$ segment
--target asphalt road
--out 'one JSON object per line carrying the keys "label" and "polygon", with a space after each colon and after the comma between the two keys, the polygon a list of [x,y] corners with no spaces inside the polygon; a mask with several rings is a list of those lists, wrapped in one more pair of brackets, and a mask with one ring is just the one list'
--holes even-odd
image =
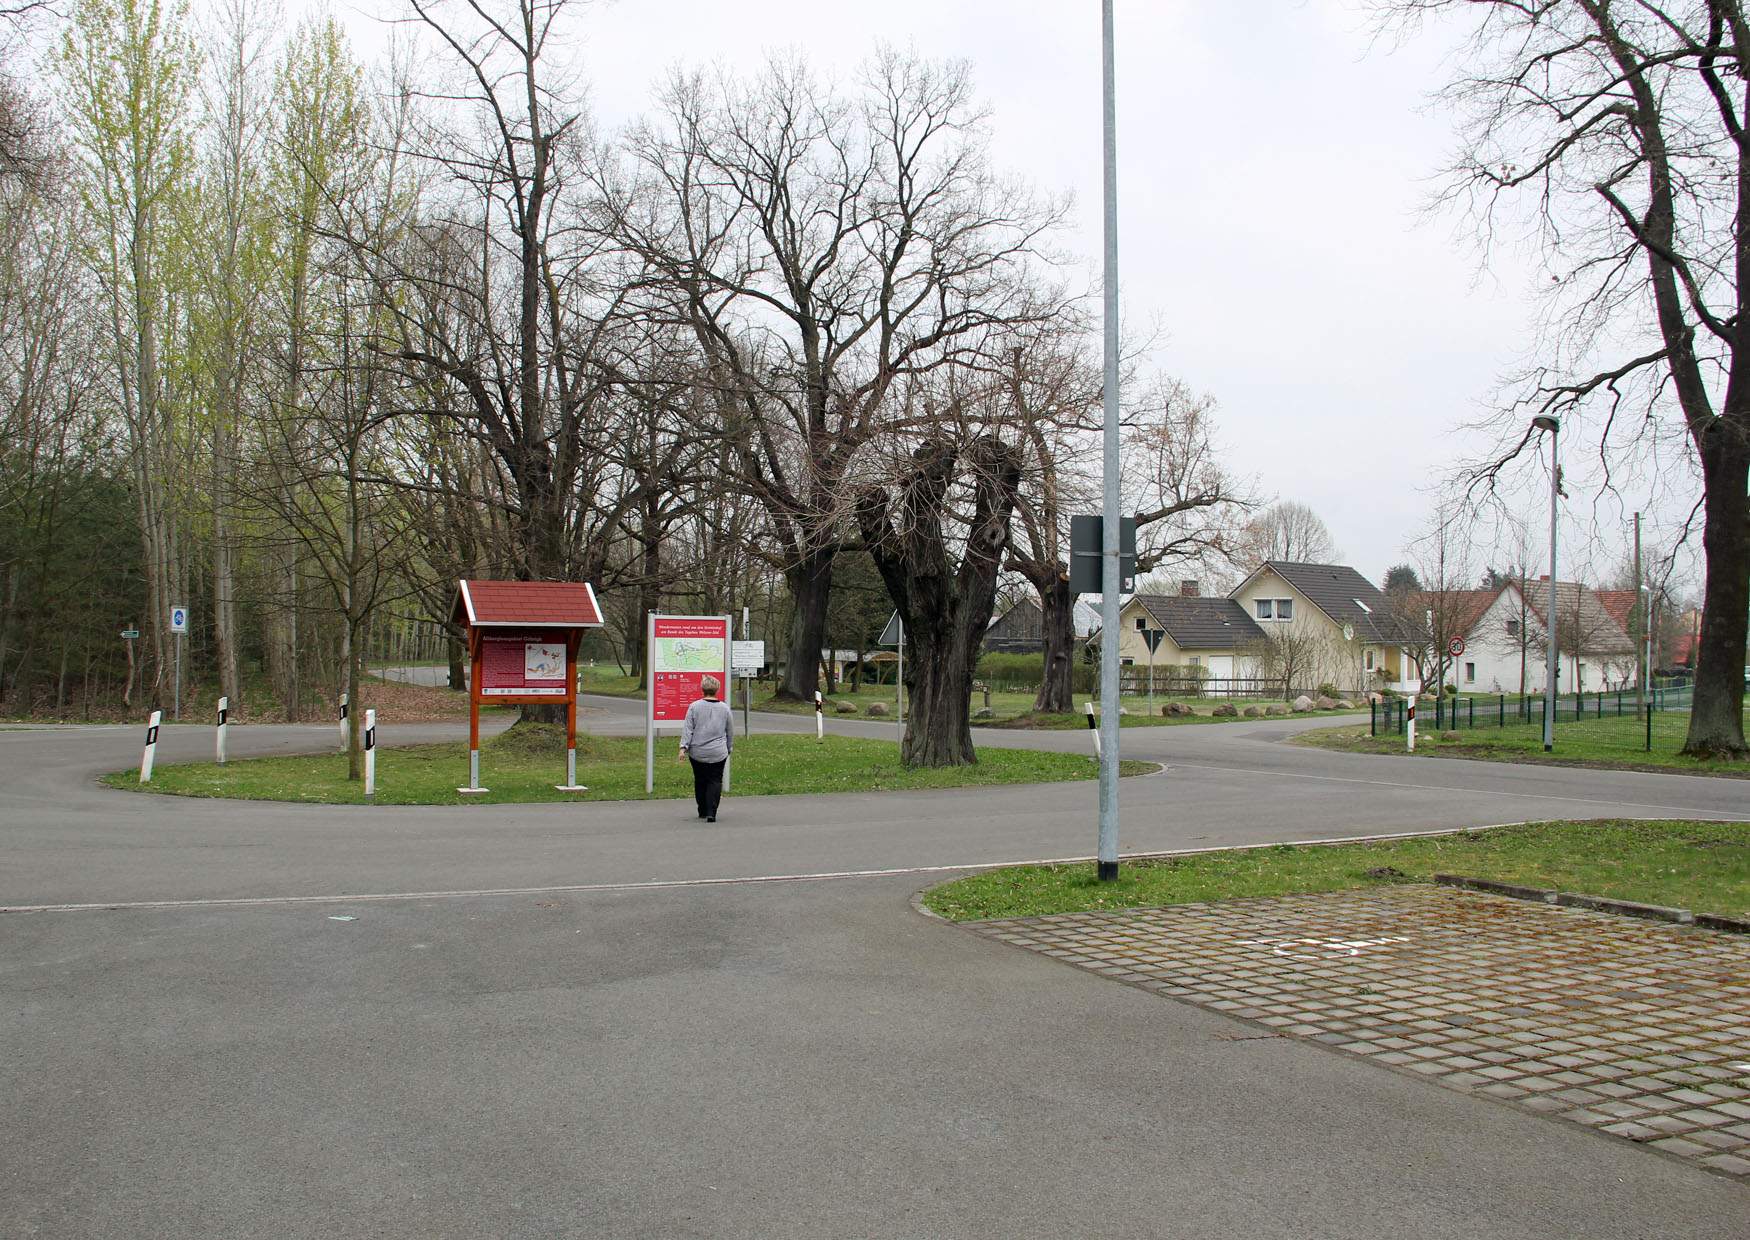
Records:
{"label": "asphalt road", "polygon": [[[1133,990],[919,916],[908,900],[943,867],[1087,853],[1094,837],[1093,784],[831,797],[733,798],[709,828],[683,802],[426,809],[249,804],[148,797],[98,787],[94,776],[137,760],[139,728],[0,730],[0,907],[124,906],[0,915],[0,1084],[9,1103],[0,1141],[0,1236],[804,1236],[1713,1237],[1744,1234],[1750,1191],[1653,1152],[1440,1087]],[[1126,754],[1166,762],[1165,774],[1123,781],[1124,848],[1137,852],[1570,816],[1750,817],[1750,786],[1733,781],[1333,754],[1279,743],[1294,722],[1126,730]],[[328,729],[244,727],[231,735],[236,755],[322,746]],[[638,704],[594,698],[587,727],[639,731]],[[169,727],[158,760],[206,756],[211,730]],[[979,742],[1085,750],[1085,733],[993,733]],[[385,730],[387,744],[458,733],[448,725]],[[762,716],[757,728],[812,728],[809,718]],[[836,730],[891,734],[892,725],[831,721]]]}

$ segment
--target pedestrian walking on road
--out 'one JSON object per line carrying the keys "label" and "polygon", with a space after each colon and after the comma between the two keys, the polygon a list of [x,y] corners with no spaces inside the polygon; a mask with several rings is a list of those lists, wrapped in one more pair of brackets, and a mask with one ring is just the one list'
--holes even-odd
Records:
{"label": "pedestrian walking on road", "polygon": [[679,756],[690,761],[694,775],[695,797],[699,817],[709,822],[715,822],[721,796],[725,766],[733,750],[733,712],[718,696],[722,686],[717,678],[708,675],[701,678],[700,689],[703,696],[689,706],[681,730]]}

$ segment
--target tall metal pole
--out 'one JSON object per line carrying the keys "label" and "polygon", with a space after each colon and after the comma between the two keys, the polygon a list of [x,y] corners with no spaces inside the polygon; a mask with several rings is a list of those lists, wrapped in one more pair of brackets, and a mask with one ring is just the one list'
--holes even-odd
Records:
{"label": "tall metal pole", "polygon": [[1115,89],[1113,0],[1102,0],[1103,172],[1104,243],[1103,314],[1104,321],[1103,448],[1102,640],[1099,795],[1098,876],[1101,881],[1117,880],[1119,824],[1118,787],[1120,731],[1119,638],[1120,545],[1118,269]]}
{"label": "tall metal pole", "polygon": [[[1644,586],[1641,532],[1641,514],[1637,511],[1634,515],[1634,571],[1636,583],[1636,601],[1640,625],[1635,637],[1643,639],[1649,628],[1649,595]],[[1650,669],[1642,662],[1646,644],[1644,640],[1637,640],[1637,662],[1639,669],[1637,691],[1637,711],[1645,716],[1647,702],[1646,685]]]}
{"label": "tall metal pole", "polygon": [[1558,521],[1558,498],[1560,489],[1559,440],[1559,423],[1548,426],[1551,450],[1549,581],[1547,600],[1547,630],[1546,687],[1543,738],[1544,752],[1553,752],[1555,706],[1558,689],[1557,543]]}

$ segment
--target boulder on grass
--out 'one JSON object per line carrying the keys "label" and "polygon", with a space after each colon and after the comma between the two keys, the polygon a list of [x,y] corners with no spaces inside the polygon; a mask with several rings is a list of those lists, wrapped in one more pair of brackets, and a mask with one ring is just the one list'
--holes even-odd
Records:
{"label": "boulder on grass", "polygon": [[834,709],[839,715],[850,715],[858,713],[858,709],[855,704],[847,701],[840,701],[835,704]]}
{"label": "boulder on grass", "polygon": [[972,718],[976,720],[990,719],[994,717],[994,710],[989,707],[982,707],[973,714]]}
{"label": "boulder on grass", "polygon": [[1181,703],[1171,702],[1161,707],[1161,714],[1165,717],[1181,717],[1190,715],[1195,713],[1191,707]]}
{"label": "boulder on grass", "polygon": [[1337,701],[1331,697],[1321,694],[1315,700],[1315,708],[1322,711],[1335,709],[1337,705]]}
{"label": "boulder on grass", "polygon": [[1367,694],[1367,701],[1373,705],[1381,705],[1384,701],[1383,696],[1376,692]]}
{"label": "boulder on grass", "polygon": [[1229,703],[1224,703],[1214,708],[1211,712],[1212,716],[1219,717],[1237,717],[1239,712],[1233,704]]}
{"label": "boulder on grass", "polygon": [[1292,710],[1296,713],[1304,713],[1314,709],[1314,700],[1308,696],[1303,694],[1295,698],[1292,704]]}
{"label": "boulder on grass", "polygon": [[1273,704],[1266,707],[1266,715],[1274,717],[1279,716],[1283,716],[1289,713],[1287,707],[1279,704]]}
{"label": "boulder on grass", "polygon": [[867,708],[866,713],[871,716],[879,717],[883,716],[887,716],[890,712],[888,705],[885,702],[877,701],[871,703]]}
{"label": "boulder on grass", "polygon": [[1345,698],[1338,698],[1335,704],[1336,709],[1343,710],[1349,710],[1354,709],[1354,703]]}
{"label": "boulder on grass", "polygon": [[1247,706],[1242,713],[1247,718],[1261,718],[1266,712],[1257,706]]}
{"label": "boulder on grass", "polygon": [[1443,741],[1459,741],[1460,735],[1456,730],[1448,730],[1440,732],[1440,739]]}

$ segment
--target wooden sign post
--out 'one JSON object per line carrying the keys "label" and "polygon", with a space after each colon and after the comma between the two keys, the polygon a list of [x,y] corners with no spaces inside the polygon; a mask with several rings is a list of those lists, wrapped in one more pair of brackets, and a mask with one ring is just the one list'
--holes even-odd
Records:
{"label": "wooden sign post", "polygon": [[584,630],[604,624],[593,590],[588,583],[461,580],[453,615],[468,630],[470,715],[469,784],[456,790],[467,796],[489,791],[480,784],[479,715],[482,704],[564,704],[566,715],[566,780],[555,788],[569,792],[588,791],[576,778],[577,654]]}

